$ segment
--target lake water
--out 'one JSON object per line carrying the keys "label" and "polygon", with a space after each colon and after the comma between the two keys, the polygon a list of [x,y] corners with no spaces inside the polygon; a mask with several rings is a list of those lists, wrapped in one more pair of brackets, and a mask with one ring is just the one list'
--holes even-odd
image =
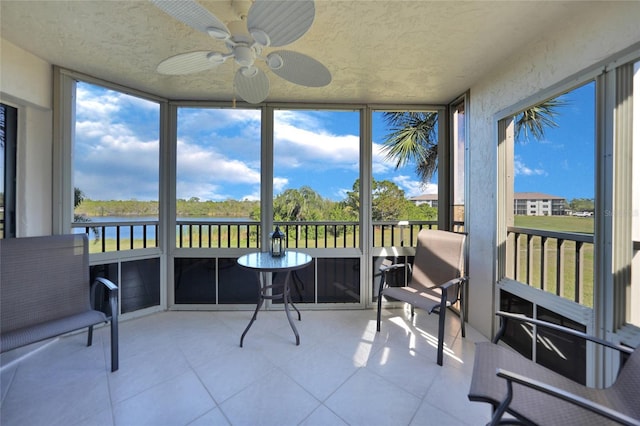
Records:
{"label": "lake water", "polygon": [[[123,222],[129,224],[134,223],[133,236],[134,239],[142,239],[144,230],[143,225],[135,225],[135,222],[150,222],[157,221],[158,217],[150,217],[128,216],[123,217],[115,216],[101,216],[99,217],[90,217],[90,222],[85,226],[92,226],[92,224],[98,227],[103,223]],[[201,217],[178,217],[177,221],[194,221],[203,223],[212,222],[228,222],[228,223],[249,221],[252,219],[246,218],[231,218]],[[107,226],[104,231],[104,239],[116,239],[116,226]],[[120,239],[131,239],[130,230],[130,226],[122,226],[120,229]],[[154,225],[148,225],[146,229],[147,239],[151,240],[156,238]],[[83,233],[85,228],[75,228],[74,233]],[[90,230],[90,238],[95,237]]]}

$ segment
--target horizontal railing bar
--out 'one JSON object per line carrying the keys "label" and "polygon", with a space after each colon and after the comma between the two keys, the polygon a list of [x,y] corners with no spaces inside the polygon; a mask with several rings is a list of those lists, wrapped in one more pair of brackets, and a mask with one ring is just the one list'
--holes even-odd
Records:
{"label": "horizontal railing bar", "polygon": [[507,232],[512,232],[517,234],[521,234],[545,237],[558,239],[562,239],[581,242],[586,243],[594,243],[594,238],[592,234],[577,233],[567,232],[561,232],[527,228],[515,227],[507,227]]}

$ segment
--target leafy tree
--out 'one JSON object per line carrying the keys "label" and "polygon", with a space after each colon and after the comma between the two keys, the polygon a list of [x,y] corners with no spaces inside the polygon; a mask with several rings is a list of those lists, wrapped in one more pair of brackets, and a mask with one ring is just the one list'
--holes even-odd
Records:
{"label": "leafy tree", "polygon": [[345,209],[348,211],[352,211],[357,216],[360,210],[360,195],[359,190],[360,186],[359,177],[354,183],[352,187],[352,191],[347,191],[347,196],[344,202],[345,204]]}
{"label": "leafy tree", "polygon": [[387,180],[379,181],[372,180],[372,220],[384,221],[397,220],[406,217],[406,210],[407,202],[404,191],[392,182]]}
{"label": "leafy tree", "polygon": [[583,212],[581,211],[590,212],[595,212],[595,203],[594,199],[584,198],[577,198],[573,199],[569,202],[569,208],[574,212]]}
{"label": "leafy tree", "polygon": [[[78,188],[74,186],[74,222],[91,222],[91,219],[86,216],[81,214],[77,214],[75,211],[78,206],[80,206],[86,197],[86,195]],[[90,228],[93,233],[96,240],[100,238],[100,230],[95,226]]]}
{"label": "leafy tree", "polygon": [[347,221],[357,221],[359,216],[359,211],[354,209],[348,204],[346,200],[331,203],[328,213],[328,219],[332,221],[344,222]]}
{"label": "leafy tree", "polygon": [[321,219],[324,202],[323,198],[318,193],[308,186],[304,186],[299,189],[288,189],[274,198],[274,219],[277,221],[311,221]]}
{"label": "leafy tree", "polygon": [[436,207],[432,207],[428,204],[424,204],[416,205],[412,201],[407,200],[407,207],[406,216],[405,216],[407,220],[437,220],[438,215],[438,211]]}
{"label": "leafy tree", "polygon": [[[424,204],[417,207],[412,201],[406,199],[404,191],[394,183],[387,180],[380,181],[372,180],[372,219],[378,221],[409,220],[432,220],[437,218],[437,209]],[[345,215],[357,221],[360,203],[359,184],[359,178],[353,184],[352,191],[348,191],[346,199],[343,201],[340,207]]]}
{"label": "leafy tree", "polygon": [[[305,221],[316,221],[324,219],[323,215],[326,205],[325,201],[318,193],[308,186],[304,186],[299,189],[288,189],[275,197],[273,203],[274,221],[292,221],[296,222]],[[296,225],[296,229],[294,238],[300,238],[304,237],[313,238],[317,238],[315,226],[310,229]],[[293,237],[289,234],[287,238]]]}

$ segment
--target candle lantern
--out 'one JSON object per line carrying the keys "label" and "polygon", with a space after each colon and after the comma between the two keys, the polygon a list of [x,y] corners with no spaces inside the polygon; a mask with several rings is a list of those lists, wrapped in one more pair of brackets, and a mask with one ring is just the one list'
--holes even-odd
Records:
{"label": "candle lantern", "polygon": [[286,242],[285,237],[286,239],[285,233],[281,232],[278,226],[276,226],[275,231],[270,234],[270,254],[275,257],[279,257],[284,255]]}

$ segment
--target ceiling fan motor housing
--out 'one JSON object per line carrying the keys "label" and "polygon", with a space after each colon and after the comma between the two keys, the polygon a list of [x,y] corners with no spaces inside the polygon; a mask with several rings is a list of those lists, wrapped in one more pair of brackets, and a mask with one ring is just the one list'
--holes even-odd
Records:
{"label": "ceiling fan motor housing", "polygon": [[233,48],[234,57],[236,62],[241,66],[246,67],[250,67],[254,63],[256,56],[255,50],[248,46],[243,44],[239,44]]}

